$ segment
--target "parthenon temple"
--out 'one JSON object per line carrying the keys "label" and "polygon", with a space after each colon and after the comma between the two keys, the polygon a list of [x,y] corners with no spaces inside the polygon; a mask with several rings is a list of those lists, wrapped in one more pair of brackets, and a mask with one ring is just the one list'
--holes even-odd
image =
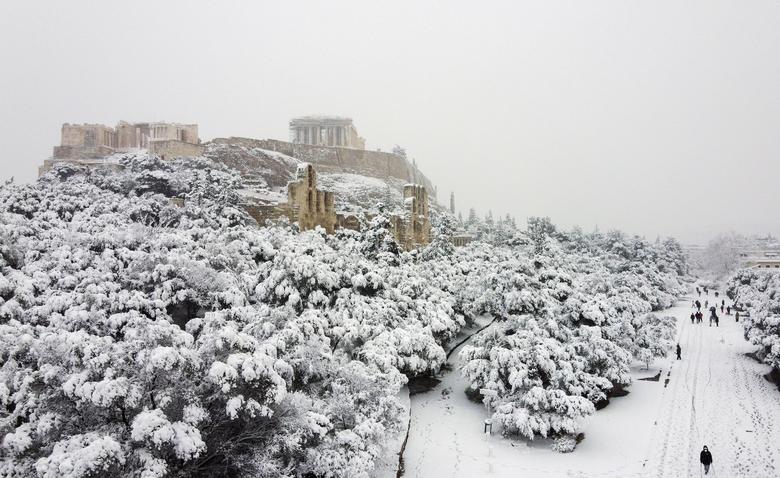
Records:
{"label": "parthenon temple", "polygon": [[365,149],[365,140],[359,136],[351,118],[337,117],[338,116],[305,116],[292,119],[289,124],[290,130],[290,141],[294,143],[321,146],[342,147],[358,149]]}

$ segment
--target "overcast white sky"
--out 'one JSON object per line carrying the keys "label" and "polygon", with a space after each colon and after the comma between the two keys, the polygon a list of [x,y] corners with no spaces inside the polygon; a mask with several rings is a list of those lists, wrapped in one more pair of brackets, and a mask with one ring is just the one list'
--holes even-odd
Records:
{"label": "overcast white sky", "polygon": [[558,225],[623,229],[648,236],[673,235],[686,242],[703,242],[722,230],[750,233],[780,232],[780,1],[540,1],[536,2],[370,1],[132,1],[8,1],[0,2],[0,177],[32,182],[38,166],[59,140],[60,123],[164,120],[199,123],[201,137],[238,136],[287,139],[287,120],[299,114],[350,115],[370,148],[389,149],[398,142],[438,186],[442,203],[454,189],[459,209],[517,216],[550,215]]}

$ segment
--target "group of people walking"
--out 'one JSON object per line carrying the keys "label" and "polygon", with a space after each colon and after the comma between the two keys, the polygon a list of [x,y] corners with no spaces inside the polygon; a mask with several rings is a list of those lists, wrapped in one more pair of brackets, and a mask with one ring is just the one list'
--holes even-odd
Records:
{"label": "group of people walking", "polygon": [[[715,295],[716,301],[712,306],[709,306],[709,300],[705,299],[703,307],[710,312],[709,322],[710,328],[714,322],[717,328],[719,325],[719,317],[717,313],[718,305],[722,314],[730,315],[732,307],[725,304],[725,299],[721,299],[720,305],[716,302],[719,296],[719,292],[715,291]],[[713,457],[706,444],[700,453],[700,463],[702,464],[705,474],[708,474],[713,461]],[[695,311],[690,314],[691,324],[699,324],[703,321],[702,305],[701,300],[697,299],[693,301],[693,307]],[[700,298],[703,290],[705,296],[709,294],[708,287],[704,286],[702,288],[696,287],[697,296]],[[676,347],[676,356],[677,360],[681,360],[681,354],[682,350],[679,342]],[[739,313],[737,310],[736,315],[736,320],[739,321]]]}
{"label": "group of people walking", "polygon": [[[719,296],[719,292],[715,291],[716,300],[711,307],[708,299],[705,299],[703,306],[705,310],[709,307],[710,316],[709,317],[709,325],[712,326],[714,322],[716,327],[718,327],[720,318],[717,312],[719,307],[721,314],[731,315],[732,305],[726,305],[725,299],[721,299],[720,304],[718,304],[717,299]],[[701,300],[697,299],[692,302],[693,309],[697,309],[690,314],[691,323],[694,324],[702,323],[703,318],[702,305]],[[696,291],[699,296],[701,296],[702,289],[696,287]],[[739,313],[737,310],[736,315],[736,321],[739,322]],[[708,291],[706,286],[703,290],[707,295]]]}

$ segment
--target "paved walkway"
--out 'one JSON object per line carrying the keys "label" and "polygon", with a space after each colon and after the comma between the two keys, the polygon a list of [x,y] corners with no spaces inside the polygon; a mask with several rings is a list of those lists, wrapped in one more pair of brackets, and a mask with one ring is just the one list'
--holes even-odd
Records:
{"label": "paved walkway", "polygon": [[[706,444],[713,455],[714,462],[710,475],[724,477],[780,477],[780,391],[761,376],[769,371],[767,367],[744,355],[755,348],[744,340],[741,324],[735,322],[734,316],[721,315],[719,327],[710,327],[706,311],[702,324],[692,324],[688,318],[692,309],[688,307],[681,307],[676,314],[680,319],[680,341],[683,352],[683,360],[672,363],[669,385],[662,395],[656,430],[652,436],[645,476],[669,477],[700,476],[699,453]],[[699,300],[703,303],[707,298],[711,303],[716,300],[712,292],[708,297],[703,295]]]}

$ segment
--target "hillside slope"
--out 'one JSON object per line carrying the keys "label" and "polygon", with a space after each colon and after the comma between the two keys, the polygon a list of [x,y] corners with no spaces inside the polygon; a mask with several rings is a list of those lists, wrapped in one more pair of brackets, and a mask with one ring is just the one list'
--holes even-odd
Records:
{"label": "hillside slope", "polygon": [[[366,160],[359,162],[339,163],[344,154],[338,151],[337,158],[333,160],[333,151],[340,148],[318,148],[308,147],[300,152],[304,159],[266,148],[290,144],[271,140],[256,140],[244,138],[219,138],[204,144],[204,156],[238,171],[243,176],[245,188],[241,192],[244,197],[259,204],[271,204],[286,201],[286,184],[293,180],[299,165],[309,162],[313,165],[318,174],[318,188],[335,192],[337,213],[353,213],[361,210],[373,211],[380,202],[395,211],[403,206],[402,187],[410,181],[404,176],[409,174],[398,168],[391,169],[382,165],[369,164]],[[435,205],[434,189],[430,181],[421,173],[417,172],[412,177],[423,182],[429,190],[429,196]],[[395,161],[406,161],[397,155]],[[376,152],[367,152],[373,159]],[[355,154],[353,150],[344,150],[351,154]],[[387,152],[381,155],[394,156]],[[322,155],[315,154],[322,149]]]}

